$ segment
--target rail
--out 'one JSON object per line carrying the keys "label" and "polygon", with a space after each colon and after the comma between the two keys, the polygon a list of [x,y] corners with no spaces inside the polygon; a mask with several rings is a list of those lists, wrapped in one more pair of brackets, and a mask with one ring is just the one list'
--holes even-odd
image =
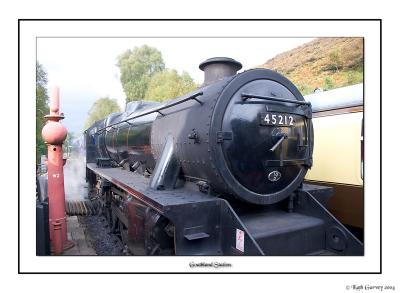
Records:
{"label": "rail", "polygon": [[109,128],[115,128],[113,127],[122,123],[126,123],[130,124],[128,121],[145,116],[151,114],[158,112],[160,115],[164,116],[166,115],[159,111],[161,111],[170,108],[179,104],[181,104],[190,100],[194,100],[200,104],[202,106],[203,102],[196,98],[199,96],[203,95],[203,92],[198,92],[188,97],[178,101],[169,104],[154,108],[154,109],[144,113],[128,118],[107,126],[96,131],[94,134],[101,134]]}
{"label": "rail", "polygon": [[311,103],[306,101],[291,100],[289,99],[279,98],[271,96],[267,96],[257,95],[252,94],[242,93],[242,100],[245,101],[248,99],[253,98],[267,100],[282,102],[298,104],[299,105],[311,105]]}

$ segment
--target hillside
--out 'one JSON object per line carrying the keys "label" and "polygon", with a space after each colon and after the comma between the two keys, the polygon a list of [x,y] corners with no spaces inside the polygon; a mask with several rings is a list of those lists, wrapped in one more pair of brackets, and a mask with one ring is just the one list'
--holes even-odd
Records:
{"label": "hillside", "polygon": [[319,38],[289,51],[282,53],[271,59],[259,67],[271,69],[280,72],[293,82],[299,88],[303,95],[305,95],[313,92],[315,88],[322,88],[326,90],[359,83],[363,81],[363,38]]}

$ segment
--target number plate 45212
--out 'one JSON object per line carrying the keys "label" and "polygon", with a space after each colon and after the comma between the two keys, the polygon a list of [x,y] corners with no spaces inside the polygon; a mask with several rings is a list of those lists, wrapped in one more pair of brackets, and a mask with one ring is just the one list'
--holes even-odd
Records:
{"label": "number plate 45212", "polygon": [[279,113],[263,112],[264,113],[260,113],[260,124],[263,125],[283,126],[287,126],[289,127],[294,126],[295,122],[295,120],[293,116],[288,114]]}

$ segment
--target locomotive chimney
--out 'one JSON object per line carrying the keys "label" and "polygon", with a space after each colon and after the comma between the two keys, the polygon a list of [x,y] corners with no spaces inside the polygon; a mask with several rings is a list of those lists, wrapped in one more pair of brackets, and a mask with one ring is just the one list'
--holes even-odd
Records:
{"label": "locomotive chimney", "polygon": [[226,57],[213,57],[215,58],[210,58],[201,63],[199,67],[204,73],[204,81],[203,86],[205,86],[222,79],[226,77],[232,76],[236,74],[238,70],[242,69],[242,64],[234,59]]}

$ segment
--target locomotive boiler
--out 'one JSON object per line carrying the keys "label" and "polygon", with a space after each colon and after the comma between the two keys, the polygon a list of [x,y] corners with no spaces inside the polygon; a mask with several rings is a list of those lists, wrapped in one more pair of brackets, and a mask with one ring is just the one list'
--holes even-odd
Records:
{"label": "locomotive boiler", "polygon": [[363,245],[325,209],[324,205],[331,192],[330,188],[312,185],[303,185],[304,176],[312,165],[313,135],[311,103],[305,101],[295,86],[287,79],[276,72],[265,69],[257,69],[236,73],[243,66],[233,58],[209,58],[198,66],[205,72],[204,84],[196,90],[166,103],[159,103],[143,101],[129,103],[124,112],[111,114],[105,119],[96,122],[86,131],[87,179],[102,201],[105,213],[113,230],[119,234],[133,254],[146,255],[162,254],[191,255],[283,255],[330,254],[360,255],[363,251]]}

